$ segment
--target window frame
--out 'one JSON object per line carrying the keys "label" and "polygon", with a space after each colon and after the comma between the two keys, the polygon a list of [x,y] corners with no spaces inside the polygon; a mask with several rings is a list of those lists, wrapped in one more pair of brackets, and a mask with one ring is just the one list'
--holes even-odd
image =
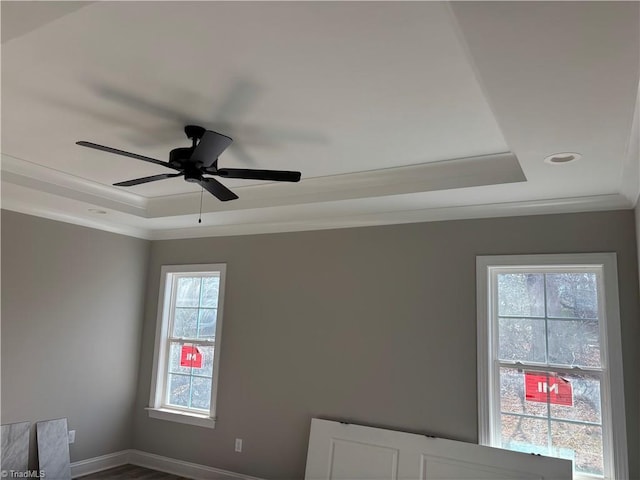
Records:
{"label": "window frame", "polygon": [[[496,327],[495,300],[496,291],[491,289],[494,276],[505,271],[530,269],[545,272],[560,269],[596,268],[601,270],[598,281],[599,289],[599,314],[603,316],[600,327],[602,372],[601,395],[601,419],[603,431],[604,480],[624,479],[628,477],[628,461],[624,397],[617,266],[617,257],[615,253],[587,253],[583,254],[509,255],[476,256],[477,317],[477,334],[478,420],[479,444],[501,448],[496,430],[500,425],[500,386],[497,362],[498,332]],[[590,373],[590,369],[569,368],[568,371]],[[594,476],[579,474],[575,478],[599,478]]]}
{"label": "window frame", "polygon": [[[223,318],[224,300],[226,273],[226,264],[222,263],[215,264],[165,265],[161,267],[153,365],[149,405],[146,409],[150,418],[154,418],[210,428],[214,428],[216,423],[216,414],[220,357],[220,348]],[[169,335],[169,330],[173,316],[175,294],[174,287],[174,279],[195,274],[192,276],[203,276],[207,273],[215,273],[219,275],[218,299],[216,317],[216,327],[214,341],[202,341],[203,344],[212,345],[214,349],[210,407],[208,412],[198,409],[190,409],[177,406],[166,406],[164,397],[165,387],[168,375],[169,350],[168,346],[173,336]]]}

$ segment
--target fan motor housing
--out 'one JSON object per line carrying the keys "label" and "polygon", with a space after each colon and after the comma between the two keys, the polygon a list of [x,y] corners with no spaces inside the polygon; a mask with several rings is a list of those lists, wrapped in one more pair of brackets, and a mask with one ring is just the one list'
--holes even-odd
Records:
{"label": "fan motor housing", "polygon": [[178,148],[171,150],[169,157],[169,162],[172,167],[177,168],[183,168],[184,163],[189,160],[194,150],[194,147],[186,147],[182,148]]}

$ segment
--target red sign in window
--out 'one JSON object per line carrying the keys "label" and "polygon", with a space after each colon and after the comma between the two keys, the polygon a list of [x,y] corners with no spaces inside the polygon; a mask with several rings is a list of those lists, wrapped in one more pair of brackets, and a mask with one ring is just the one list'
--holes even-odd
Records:
{"label": "red sign in window", "polygon": [[184,367],[202,368],[202,355],[198,348],[194,346],[190,345],[183,345],[181,351],[181,356],[180,365]]}
{"label": "red sign in window", "polygon": [[566,406],[573,406],[573,396],[572,387],[569,381],[558,376],[533,373],[525,373],[525,397],[527,401],[541,402]]}

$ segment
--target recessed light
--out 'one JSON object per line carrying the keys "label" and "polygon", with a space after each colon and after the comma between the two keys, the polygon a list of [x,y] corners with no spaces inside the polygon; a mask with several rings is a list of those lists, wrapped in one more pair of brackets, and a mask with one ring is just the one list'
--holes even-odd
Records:
{"label": "recessed light", "polygon": [[547,164],[558,165],[570,163],[579,160],[582,156],[581,154],[573,152],[565,152],[561,153],[556,153],[546,157],[544,160]]}
{"label": "recessed light", "polygon": [[99,215],[103,215],[107,214],[107,211],[99,209],[91,208],[87,210],[90,211],[88,212]]}

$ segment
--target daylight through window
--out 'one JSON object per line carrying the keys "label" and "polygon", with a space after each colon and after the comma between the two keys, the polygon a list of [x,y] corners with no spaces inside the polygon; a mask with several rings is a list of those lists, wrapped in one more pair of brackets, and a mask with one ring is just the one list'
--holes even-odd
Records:
{"label": "daylight through window", "polygon": [[206,426],[212,426],[215,419],[215,404],[222,312],[225,265],[164,266],[162,270],[163,285],[161,289],[155,361],[155,378],[150,407],[150,416]]}
{"label": "daylight through window", "polygon": [[[614,465],[613,450],[614,423],[610,406],[612,401],[611,354],[606,341],[611,332],[619,343],[619,319],[609,318],[605,304],[617,301],[617,287],[615,297],[607,293],[603,264],[500,265],[499,257],[493,257],[494,264],[479,265],[478,281],[485,283],[485,288],[479,287],[479,331],[483,333],[479,377],[489,384],[479,390],[487,395],[479,400],[486,422],[481,422],[485,443],[502,448],[563,458],[573,460],[575,476],[613,478]],[[486,301],[481,302],[481,291]],[[618,326],[612,331],[610,324]]]}

